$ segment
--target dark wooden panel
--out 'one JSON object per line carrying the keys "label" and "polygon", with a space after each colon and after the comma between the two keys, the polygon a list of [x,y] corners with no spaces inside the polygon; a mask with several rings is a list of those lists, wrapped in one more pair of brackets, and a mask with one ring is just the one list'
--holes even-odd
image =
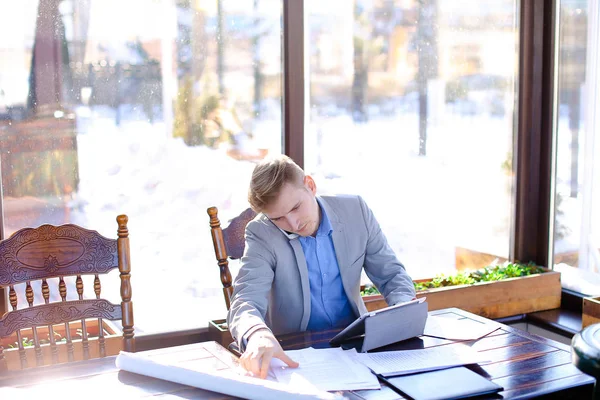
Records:
{"label": "dark wooden panel", "polygon": [[[302,349],[311,346],[318,348],[325,348],[329,347],[329,340],[335,336],[341,329],[335,329],[318,332],[300,332],[283,335],[278,338],[284,350]],[[396,350],[403,350],[425,348],[447,344],[458,343],[454,341],[432,337],[424,336],[420,336],[419,338],[411,339],[380,348],[379,351]],[[499,329],[486,337],[493,337],[499,335],[505,335],[509,332],[507,330]],[[469,344],[474,343],[474,341],[465,341],[464,343]]]}
{"label": "dark wooden panel", "polygon": [[[16,259],[25,266],[32,268],[45,269],[46,266],[48,253],[47,246],[45,241],[33,241],[22,246],[16,253]],[[69,238],[55,238],[54,244],[58,250],[52,256],[56,262],[55,266],[59,268],[63,267],[78,260],[84,254],[84,244],[77,240]]]}
{"label": "dark wooden panel", "polygon": [[555,349],[543,344],[532,342],[512,346],[504,347],[482,351],[491,362],[496,362],[521,359],[535,355],[539,355],[549,353],[555,351]]}
{"label": "dark wooden panel", "polygon": [[239,259],[243,256],[245,245],[245,228],[248,223],[258,215],[250,208],[246,208],[242,213],[231,220],[226,228],[222,228],[223,238],[226,245],[227,256],[233,259]]}
{"label": "dark wooden panel", "polygon": [[[407,350],[428,348],[449,345],[463,345],[480,347],[475,350],[480,350],[480,348],[489,348],[494,347],[493,344],[496,343],[498,347],[505,346],[527,340],[516,336],[514,339],[508,339],[509,336],[507,332],[502,330],[498,330],[483,338],[477,340],[463,341],[455,341],[433,337],[425,336],[421,336],[417,338],[406,340],[402,342],[396,343],[377,349],[377,351]],[[483,344],[477,344],[481,342]]]}
{"label": "dark wooden panel", "polygon": [[545,368],[527,373],[518,373],[501,378],[493,379],[493,381],[503,386],[505,390],[518,389],[536,385],[544,385],[549,382],[574,376],[580,376],[581,374],[579,370],[571,363]]}
{"label": "dark wooden panel", "polygon": [[189,344],[203,342],[211,340],[207,328],[199,328],[195,329],[185,330],[174,332],[166,332],[154,334],[147,334],[142,336],[136,337],[136,351],[143,351]]}
{"label": "dark wooden panel", "polygon": [[[542,396],[546,398],[589,398],[594,380],[578,371],[569,361],[570,352],[559,348],[551,341],[504,326],[502,330],[475,343],[484,353],[493,355],[495,360],[493,364],[471,367],[483,376],[491,377],[507,389],[502,393],[503,398],[520,399]],[[67,379],[70,390],[67,398],[76,392],[94,386],[102,386],[105,394],[114,398],[148,396],[162,396],[166,395],[194,399],[199,398],[221,399],[227,396],[162,381],[126,372],[118,372],[114,364],[114,357],[100,359],[68,364],[64,366],[43,367],[16,375],[0,377],[0,387],[9,385],[20,387],[26,396],[29,387],[37,393],[44,388],[46,383],[59,379]],[[338,330],[322,332],[309,332],[282,336],[282,342],[295,346],[301,343],[311,346],[310,340],[327,345],[329,340]],[[233,356],[216,343],[211,342],[189,346],[190,351],[195,351],[200,358],[211,358],[208,354]],[[453,344],[443,343],[440,339],[430,338],[416,339],[404,342],[406,347],[409,342],[414,346],[460,346],[460,343]],[[172,352],[172,348],[157,351]],[[184,348],[177,351],[188,351]],[[488,398],[500,398],[492,396]]]}
{"label": "dark wooden panel", "polygon": [[515,218],[513,230],[514,242],[511,254],[511,259],[534,262],[539,265],[549,266],[550,220],[552,140],[554,90],[555,12],[556,2],[551,0],[529,0],[520,2],[519,25],[519,66],[518,109],[518,133],[516,139],[516,147],[515,168],[517,176],[515,191]]}
{"label": "dark wooden panel", "polygon": [[0,319],[0,337],[8,336],[20,329],[32,327],[39,327],[58,324],[62,322],[66,319],[72,321],[80,319],[97,318],[102,318],[112,320],[121,319],[121,306],[113,304],[103,299],[87,300],[71,301],[59,303],[53,303],[17,310],[7,314]]}
{"label": "dark wooden panel", "polygon": [[[527,321],[535,325],[551,331],[566,337],[572,338],[574,334],[575,334],[582,330],[582,298],[578,298],[579,302],[579,310],[577,311],[562,309],[556,309],[527,314]],[[564,289],[562,295],[564,298]]]}
{"label": "dark wooden panel", "polygon": [[43,225],[38,228],[25,228],[16,232],[9,238],[0,243],[0,264],[4,266],[0,271],[0,285],[10,285],[43,278],[67,276],[71,275],[105,273],[118,266],[117,247],[117,240],[105,238],[97,232],[85,229],[78,226],[68,224],[59,226]]}
{"label": "dark wooden panel", "polygon": [[300,349],[312,346],[316,348],[325,348],[329,347],[329,340],[335,336],[341,329],[336,330],[330,330],[319,332],[301,332],[283,335],[278,338],[278,339],[284,350]]}
{"label": "dark wooden panel", "polygon": [[304,167],[305,96],[304,43],[304,15],[305,1],[301,0],[283,1],[283,61],[284,65],[283,94],[283,116],[284,120],[283,143],[283,152],[291,158],[302,168]]}
{"label": "dark wooden panel", "polygon": [[566,344],[562,343],[540,336],[511,327],[507,327],[504,329],[508,332],[518,335],[528,339],[533,342],[544,344],[551,347],[565,351],[570,352],[570,346]]}
{"label": "dark wooden panel", "polygon": [[530,342],[530,340],[521,336],[510,333],[506,333],[504,334],[491,336],[487,336],[476,341],[469,342],[472,349],[479,351],[487,351],[499,348],[512,346],[519,345]]}
{"label": "dark wooden panel", "polygon": [[[562,390],[569,388],[573,388],[577,386],[585,386],[580,390],[590,393],[590,397],[579,397],[582,398],[591,398],[591,392],[589,388],[593,386],[593,381],[590,377],[582,375],[575,375],[564,377],[560,375],[560,372],[554,373],[548,371],[548,374],[540,377],[543,379],[547,377],[549,379],[542,381],[536,381],[541,375],[527,374],[519,379],[519,377],[510,377],[514,379],[503,378],[493,381],[506,388],[502,395],[506,398],[531,398],[533,395],[538,396],[544,396]],[[556,398],[565,398],[559,396]]]}
{"label": "dark wooden panel", "polygon": [[541,384],[536,383],[532,383],[510,390],[506,390],[500,393],[504,398],[519,399],[529,399],[533,397],[538,397],[546,399],[572,399],[576,400],[587,399],[592,399],[594,381],[591,377],[584,375],[578,375],[564,378],[560,378],[552,381],[547,381]]}
{"label": "dark wooden panel", "polygon": [[482,370],[490,377],[494,379],[517,374],[521,374],[540,370],[554,366],[571,363],[571,357],[570,353],[557,350],[549,353],[545,353],[541,355],[536,355],[528,354],[523,357],[525,358],[514,361],[506,361],[489,364],[478,367]]}

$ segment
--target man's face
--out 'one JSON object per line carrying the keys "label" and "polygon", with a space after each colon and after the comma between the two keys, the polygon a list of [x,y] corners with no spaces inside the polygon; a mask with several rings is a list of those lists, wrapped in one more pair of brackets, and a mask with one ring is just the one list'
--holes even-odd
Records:
{"label": "man's face", "polygon": [[310,236],[315,234],[320,224],[320,212],[318,204],[315,197],[316,191],[316,186],[313,180],[310,176],[306,176],[302,185],[298,185],[291,183],[286,183],[282,188],[276,200],[262,211],[278,228],[291,233],[295,233],[301,236]]}

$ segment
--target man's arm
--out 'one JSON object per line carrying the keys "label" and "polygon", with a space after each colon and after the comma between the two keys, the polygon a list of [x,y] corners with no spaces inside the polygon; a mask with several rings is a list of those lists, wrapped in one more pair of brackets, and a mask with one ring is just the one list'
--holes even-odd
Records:
{"label": "man's arm", "polygon": [[293,360],[286,355],[278,341],[269,329],[264,328],[255,331],[250,335],[246,349],[240,358],[240,365],[254,376],[264,379],[267,377],[270,362],[273,357],[277,358],[283,361],[290,367],[295,368],[300,364]]}
{"label": "man's arm", "polygon": [[251,222],[246,229],[246,241],[244,255],[241,259],[241,268],[234,282],[234,288],[227,320],[230,332],[240,347],[241,352],[245,350],[247,341],[252,333],[260,329],[267,329],[265,318],[268,306],[268,296],[273,282],[274,274],[275,257],[267,246],[267,242],[256,231],[260,231],[260,222]]}
{"label": "man's arm", "polygon": [[372,212],[363,199],[359,197],[360,206],[368,233],[367,248],[366,247],[364,267],[368,276],[385,298],[387,303],[391,305],[411,300],[416,297],[414,285],[412,280],[388,243],[386,238],[382,231],[378,222]]}
{"label": "man's arm", "polygon": [[[298,363],[290,359],[284,352],[276,338],[264,322],[268,305],[268,296],[274,279],[275,258],[260,234],[256,234],[250,225],[246,231],[246,246],[241,268],[235,280],[230,310],[227,317],[229,330],[243,353],[239,360],[241,366],[255,376],[266,378],[270,362],[273,357],[281,359],[290,367],[297,367]],[[256,225],[258,231],[261,225]]]}

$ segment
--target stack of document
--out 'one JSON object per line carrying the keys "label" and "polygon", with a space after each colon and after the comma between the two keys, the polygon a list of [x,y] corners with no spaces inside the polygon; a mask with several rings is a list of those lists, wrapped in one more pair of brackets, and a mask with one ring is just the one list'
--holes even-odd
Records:
{"label": "stack of document", "polygon": [[241,371],[225,366],[221,360],[201,355],[198,357],[197,351],[180,351],[189,346],[181,346],[163,349],[159,352],[150,351],[135,353],[121,352],[116,360],[116,367],[122,370],[182,384],[228,395],[237,397],[260,400],[299,399],[338,399],[338,395],[321,390],[305,382],[302,386],[293,386],[272,381],[246,376]]}
{"label": "stack of document", "polygon": [[381,387],[377,378],[366,366],[356,360],[357,350],[344,351],[340,348],[316,349],[311,348],[285,352],[301,365],[297,368],[290,368],[278,359],[272,359],[268,378],[264,380],[259,378],[247,376],[245,372],[225,349],[221,352],[213,352],[211,346],[204,348],[199,344],[174,347],[135,353],[121,352],[117,358],[116,364],[119,369],[238,397],[262,399],[315,399],[335,399],[338,395],[327,391],[345,391],[361,389],[377,389]]}
{"label": "stack of document", "polygon": [[315,349],[310,348],[285,352],[288,356],[299,363],[299,368],[290,368],[278,359],[272,359],[267,380],[248,376],[226,350],[217,351],[199,344],[135,353],[121,352],[116,361],[117,367],[123,370],[239,397],[258,399],[318,399],[337,398],[336,394],[327,392],[381,389],[376,374],[384,378],[489,361],[484,356],[465,345],[456,343],[419,350],[393,351],[373,353],[358,353],[354,350],[344,350],[340,348]]}
{"label": "stack of document", "polygon": [[389,377],[443,369],[470,364],[482,363],[490,361],[483,355],[477,352],[468,346],[460,344],[453,344],[451,345],[434,347],[425,349],[398,351],[392,351],[373,353],[357,353],[356,359],[368,367],[375,373],[384,377]]}
{"label": "stack of document", "polygon": [[367,389],[380,389],[380,385],[376,376],[364,365],[356,360],[358,355],[355,349],[345,351],[340,348],[331,348],[321,349],[307,348],[302,350],[286,351],[287,355],[301,365],[297,368],[290,368],[278,359],[274,359],[271,364],[272,377],[278,381],[293,387],[300,387],[309,384],[321,390],[332,391]]}

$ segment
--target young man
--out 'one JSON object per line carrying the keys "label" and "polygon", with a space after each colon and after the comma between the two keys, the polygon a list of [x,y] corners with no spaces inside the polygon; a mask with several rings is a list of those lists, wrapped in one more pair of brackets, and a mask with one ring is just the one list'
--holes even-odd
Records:
{"label": "young man", "polygon": [[293,368],[299,365],[284,353],[274,335],[293,332],[345,327],[360,315],[367,311],[360,295],[360,277],[363,268],[390,305],[414,299],[415,291],[412,281],[390,247],[373,214],[360,196],[317,196],[315,181],[286,155],[260,162],[254,169],[249,190],[249,203],[259,215],[246,226],[246,245],[241,268],[235,281],[228,321],[230,331],[244,353],[240,360],[241,365],[253,374],[265,378],[272,357],[277,357]]}

